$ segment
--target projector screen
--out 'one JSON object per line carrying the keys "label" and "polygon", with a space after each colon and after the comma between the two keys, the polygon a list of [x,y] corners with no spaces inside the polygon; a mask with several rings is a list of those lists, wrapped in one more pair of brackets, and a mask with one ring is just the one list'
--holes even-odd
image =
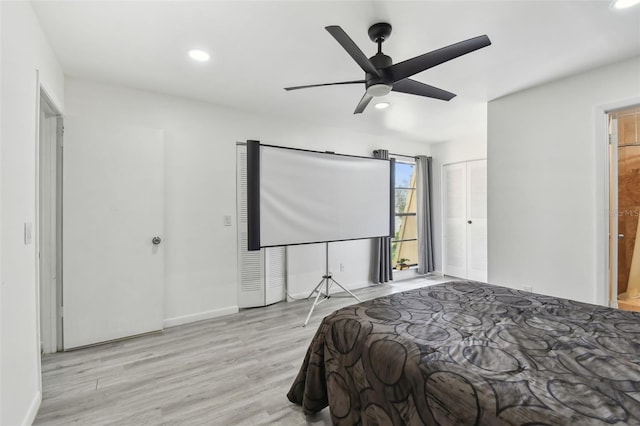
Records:
{"label": "projector screen", "polygon": [[372,158],[303,150],[261,144],[256,141],[248,141],[247,146],[248,236],[248,250],[257,250],[263,247],[283,246],[390,236],[393,232],[392,195],[392,161]]}

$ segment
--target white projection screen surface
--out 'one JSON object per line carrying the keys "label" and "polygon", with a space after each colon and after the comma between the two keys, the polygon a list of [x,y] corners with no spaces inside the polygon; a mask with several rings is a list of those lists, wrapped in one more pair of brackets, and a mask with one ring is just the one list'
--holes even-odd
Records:
{"label": "white projection screen surface", "polygon": [[280,246],[389,236],[391,231],[391,162],[386,160],[301,150],[265,145],[260,145],[259,176],[259,231],[261,247]]}

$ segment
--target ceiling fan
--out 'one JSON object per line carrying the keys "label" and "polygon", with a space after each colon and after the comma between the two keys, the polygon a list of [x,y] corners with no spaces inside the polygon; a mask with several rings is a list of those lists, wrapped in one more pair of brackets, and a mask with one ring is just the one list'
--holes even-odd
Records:
{"label": "ceiling fan", "polygon": [[288,91],[315,87],[335,85],[358,84],[364,83],[366,89],[365,93],[355,109],[354,114],[362,113],[373,98],[386,95],[391,91],[399,92],[448,101],[457,95],[452,93],[408,78],[418,73],[450,60],[490,45],[491,41],[486,34],[444,47],[422,55],[394,64],[389,56],[382,53],[382,43],[389,38],[392,28],[389,23],[376,23],[369,28],[368,33],[370,39],[378,45],[377,54],[368,59],[365,55],[340,26],[330,26],[324,27],[338,42],[365,72],[365,79],[359,80],[299,86],[284,88]]}

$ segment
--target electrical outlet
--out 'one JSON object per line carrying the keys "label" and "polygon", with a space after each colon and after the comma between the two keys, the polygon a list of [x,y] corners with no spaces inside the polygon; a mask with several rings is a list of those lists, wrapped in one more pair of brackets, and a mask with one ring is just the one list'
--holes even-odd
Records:
{"label": "electrical outlet", "polygon": [[529,292],[533,292],[533,290],[532,286],[524,286],[522,287],[524,291]]}
{"label": "electrical outlet", "polygon": [[344,264],[340,263],[340,272],[344,272]]}
{"label": "electrical outlet", "polygon": [[232,224],[232,216],[230,215],[224,215],[223,218],[223,222],[224,226],[231,226]]}

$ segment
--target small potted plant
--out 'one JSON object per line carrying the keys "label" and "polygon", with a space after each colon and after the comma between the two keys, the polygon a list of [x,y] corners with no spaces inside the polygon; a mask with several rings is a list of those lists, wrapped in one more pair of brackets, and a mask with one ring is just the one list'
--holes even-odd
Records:
{"label": "small potted plant", "polygon": [[410,259],[406,258],[400,258],[398,261],[398,263],[396,269],[400,270],[404,270],[409,268],[409,263]]}

